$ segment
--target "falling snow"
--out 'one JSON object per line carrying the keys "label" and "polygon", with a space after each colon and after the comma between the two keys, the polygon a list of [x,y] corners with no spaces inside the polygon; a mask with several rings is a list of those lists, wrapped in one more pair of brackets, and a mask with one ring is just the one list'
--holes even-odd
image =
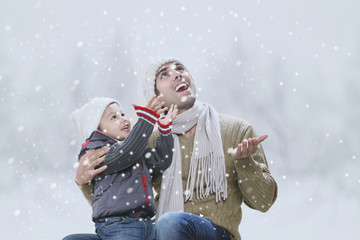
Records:
{"label": "falling snow", "polygon": [[[359,139],[357,134],[359,119],[359,52],[356,34],[360,20],[357,13],[360,3],[354,0],[347,4],[336,0],[324,3],[314,2],[305,5],[300,2],[278,3],[263,1],[231,1],[226,4],[214,2],[209,6],[194,1],[182,4],[138,2],[128,5],[115,1],[91,3],[84,8],[84,0],[62,0],[61,7],[49,2],[20,0],[25,9],[18,9],[19,1],[6,1],[1,9],[0,90],[2,133],[2,160],[3,177],[1,183],[2,225],[7,227],[2,232],[2,239],[61,239],[69,233],[94,232],[90,209],[74,179],[78,164],[77,153],[85,139],[79,138],[68,118],[69,113],[94,96],[107,96],[119,99],[131,122],[137,120],[130,104],[144,104],[141,79],[148,63],[158,56],[172,55],[184,61],[195,80],[198,99],[209,103],[220,112],[233,115],[249,121],[259,134],[269,134],[269,138],[262,144],[266,154],[270,171],[277,181],[279,193],[276,203],[267,213],[260,213],[243,205],[243,220],[239,228],[243,239],[353,239],[360,221],[359,215],[360,183]],[[250,192],[255,190],[246,187],[247,178],[238,179],[239,185]],[[135,181],[134,186],[126,190],[130,195],[141,181]],[[208,210],[202,207],[200,215],[205,217]],[[240,170],[248,166],[237,160]],[[230,154],[233,148],[224,149],[225,155]],[[236,132],[224,138],[239,137]],[[256,229],[263,220],[262,231]],[[113,200],[119,200],[120,196],[113,196]],[[134,202],[122,202],[130,206]],[[185,95],[180,101],[187,102]],[[185,154],[185,160],[192,156]],[[301,231],[299,236],[292,234]],[[145,157],[152,156],[149,151]],[[230,178],[237,173],[231,172]],[[337,17],[334,24],[334,13]]]}

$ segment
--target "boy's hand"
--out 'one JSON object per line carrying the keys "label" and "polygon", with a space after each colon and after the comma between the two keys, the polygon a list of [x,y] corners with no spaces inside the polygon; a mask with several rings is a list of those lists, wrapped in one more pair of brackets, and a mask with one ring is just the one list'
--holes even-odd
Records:
{"label": "boy's hand", "polygon": [[165,103],[164,101],[161,101],[159,96],[154,96],[149,100],[148,104],[145,107],[159,114],[161,114],[167,110],[168,109],[167,107],[163,107]]}
{"label": "boy's hand", "polygon": [[178,109],[177,110],[177,105],[172,104],[169,110],[168,111],[167,115],[163,118],[160,118],[158,121],[163,125],[167,125],[175,119],[177,115]]}

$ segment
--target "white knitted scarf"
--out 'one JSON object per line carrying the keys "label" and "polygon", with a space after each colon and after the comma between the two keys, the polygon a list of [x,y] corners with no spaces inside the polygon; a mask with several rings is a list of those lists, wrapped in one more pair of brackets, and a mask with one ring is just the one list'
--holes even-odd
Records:
{"label": "white knitted scarf", "polygon": [[196,125],[196,129],[193,148],[185,194],[186,194],[185,202],[193,199],[194,188],[196,188],[197,199],[207,198],[212,193],[216,193],[216,202],[218,202],[222,196],[224,200],[227,198],[227,187],[225,161],[221,136],[219,119],[217,111],[213,107],[208,104],[196,101],[194,106],[176,117],[172,125],[172,131],[174,138],[174,151],[172,163],[168,169],[162,174],[162,179],[159,203],[157,210],[156,220],[165,213],[170,212],[175,212],[184,211],[183,188],[182,179],[181,148],[177,134],[183,134],[192,128]]}

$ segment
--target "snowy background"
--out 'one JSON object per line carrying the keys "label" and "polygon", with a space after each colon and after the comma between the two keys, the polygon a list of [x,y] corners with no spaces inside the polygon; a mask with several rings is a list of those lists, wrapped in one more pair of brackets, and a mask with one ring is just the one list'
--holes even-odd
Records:
{"label": "snowy background", "polygon": [[145,67],[154,57],[171,55],[180,58],[188,67],[198,85],[199,99],[210,103],[221,112],[228,113],[247,119],[253,124],[258,134],[268,133],[269,137],[264,144],[271,171],[278,183],[279,191],[277,202],[266,214],[256,212],[244,206],[243,220],[239,229],[244,240],[261,239],[279,240],[292,239],[359,239],[357,229],[360,224],[360,54],[360,3],[356,0],[328,1],[293,0],[203,1],[114,1],[75,0],[49,1],[21,0],[0,1],[0,80],[1,174],[0,189],[1,239],[60,239],[69,233],[94,232],[91,220],[91,209],[74,183],[76,157],[81,142],[67,118],[68,114],[94,96],[107,96],[119,99],[127,112],[133,116],[130,103],[143,104],[141,80]]}

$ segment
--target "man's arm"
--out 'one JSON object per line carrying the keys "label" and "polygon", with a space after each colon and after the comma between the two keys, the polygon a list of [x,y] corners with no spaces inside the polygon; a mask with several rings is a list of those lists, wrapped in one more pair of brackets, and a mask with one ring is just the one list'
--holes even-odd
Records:
{"label": "man's arm", "polygon": [[91,201],[93,193],[93,189],[94,187],[91,181],[94,177],[96,175],[106,170],[107,166],[105,165],[99,168],[95,169],[96,165],[97,166],[105,160],[105,155],[109,148],[105,146],[95,150],[89,150],[80,158],[76,173],[75,182],[80,188],[84,196],[91,206]]}
{"label": "man's arm", "polygon": [[277,195],[277,185],[269,170],[265,155],[260,142],[266,139],[265,135],[257,138],[252,127],[248,126],[243,133],[239,132],[238,136],[238,140],[241,146],[235,146],[237,147],[232,154],[234,161],[238,177],[238,185],[244,198],[245,204],[254,209],[265,212],[272,206],[276,199]]}

